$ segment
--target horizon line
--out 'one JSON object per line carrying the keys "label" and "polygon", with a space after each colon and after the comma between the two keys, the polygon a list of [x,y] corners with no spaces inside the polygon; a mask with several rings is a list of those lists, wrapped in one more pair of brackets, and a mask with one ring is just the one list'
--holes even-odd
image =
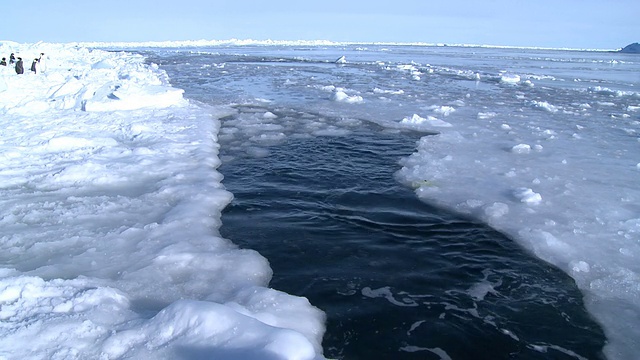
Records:
{"label": "horizon line", "polygon": [[31,43],[29,42],[22,43],[9,40],[0,40],[0,44],[14,43],[15,44],[28,45],[45,44],[78,46],[90,48],[111,47],[129,48],[138,47],[198,47],[231,45],[238,46],[248,46],[252,45],[261,46],[292,46],[296,45],[311,46],[333,46],[356,45],[395,46],[452,47],[481,48],[512,49],[547,50],[582,51],[588,51],[617,52],[624,47],[614,49],[592,48],[553,47],[537,46],[524,46],[485,44],[450,43],[438,42],[434,43],[424,42],[394,42],[348,41],[336,41],[319,39],[315,40],[278,40],[268,39],[264,40],[231,38],[224,40],[208,40],[204,39],[196,40],[176,40],[154,41],[84,41],[62,42],[52,42],[40,41]]}

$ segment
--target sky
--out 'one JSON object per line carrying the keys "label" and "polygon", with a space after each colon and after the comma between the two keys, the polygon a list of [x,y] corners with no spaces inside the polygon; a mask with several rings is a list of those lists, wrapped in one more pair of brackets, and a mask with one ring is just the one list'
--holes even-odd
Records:
{"label": "sky", "polygon": [[266,40],[320,40],[358,42],[409,42],[601,49],[617,49],[640,40],[640,1],[636,0],[401,0],[392,1],[384,0],[353,1],[343,0],[306,1],[298,0],[119,0],[101,1],[69,0],[41,1],[20,1],[11,6],[3,6],[0,39],[23,43],[48,42],[117,42],[245,39]]}

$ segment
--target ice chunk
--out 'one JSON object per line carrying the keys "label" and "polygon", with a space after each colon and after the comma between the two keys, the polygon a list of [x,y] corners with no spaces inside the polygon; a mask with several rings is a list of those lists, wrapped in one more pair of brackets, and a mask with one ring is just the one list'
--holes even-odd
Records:
{"label": "ice chunk", "polygon": [[514,191],[514,195],[520,202],[525,203],[531,205],[537,205],[542,201],[542,197],[539,193],[535,193],[532,189],[528,188],[519,188]]}

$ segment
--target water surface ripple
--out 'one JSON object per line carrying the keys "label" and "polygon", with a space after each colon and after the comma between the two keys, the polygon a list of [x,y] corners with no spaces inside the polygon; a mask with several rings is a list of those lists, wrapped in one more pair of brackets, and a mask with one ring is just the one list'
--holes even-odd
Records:
{"label": "water surface ripple", "polygon": [[428,206],[415,199],[413,193],[395,182],[393,176],[396,161],[411,149],[397,138],[401,135],[357,132],[347,137],[325,137],[289,140],[272,149],[268,158],[237,157],[219,170],[225,175],[224,184],[236,197],[223,214],[222,234],[242,246],[255,249],[268,258],[274,271],[271,287],[305,297],[327,313],[328,321],[324,344],[326,356],[348,359],[440,359],[440,349],[453,359],[600,359],[605,336],[582,307],[581,294],[566,274],[526,253],[508,238],[486,226],[463,219]]}

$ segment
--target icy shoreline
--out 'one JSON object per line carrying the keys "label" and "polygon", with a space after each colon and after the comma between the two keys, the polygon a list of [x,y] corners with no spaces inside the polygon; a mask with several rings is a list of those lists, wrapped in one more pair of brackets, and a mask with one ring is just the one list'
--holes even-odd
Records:
{"label": "icy shoreline", "polygon": [[8,42],[0,43],[4,56],[14,53],[27,61],[43,51],[49,64],[45,73],[17,75],[10,66],[0,69],[0,123],[0,154],[1,236],[0,240],[0,358],[40,359],[44,358],[157,359],[199,354],[260,359],[272,356],[289,359],[321,359],[325,315],[306,300],[267,288],[272,273],[267,260],[254,251],[241,249],[219,236],[220,212],[233,198],[221,185],[217,144],[218,118],[230,110],[198,107],[183,99],[181,90],[170,87],[165,73],[154,66],[145,65],[141,56],[53,44],[19,44]]}

